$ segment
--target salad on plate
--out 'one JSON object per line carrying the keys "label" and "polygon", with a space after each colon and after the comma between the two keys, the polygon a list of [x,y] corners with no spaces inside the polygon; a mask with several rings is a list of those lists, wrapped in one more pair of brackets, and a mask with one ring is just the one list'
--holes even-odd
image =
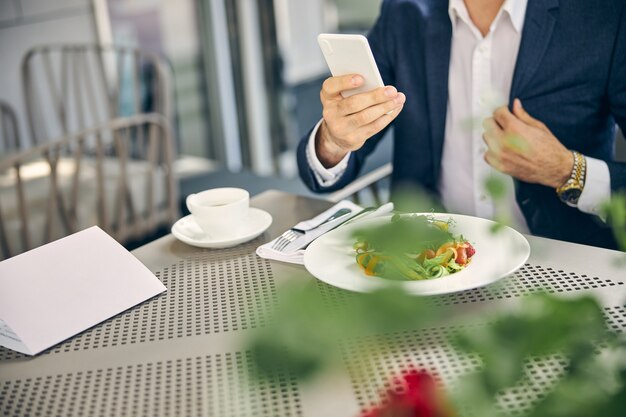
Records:
{"label": "salad on plate", "polygon": [[406,281],[434,279],[456,273],[469,265],[475,253],[474,246],[462,235],[454,235],[450,230],[453,219],[443,220],[430,215],[403,215],[395,214],[389,222],[357,229],[353,232],[356,262],[366,275],[383,277],[388,279]]}

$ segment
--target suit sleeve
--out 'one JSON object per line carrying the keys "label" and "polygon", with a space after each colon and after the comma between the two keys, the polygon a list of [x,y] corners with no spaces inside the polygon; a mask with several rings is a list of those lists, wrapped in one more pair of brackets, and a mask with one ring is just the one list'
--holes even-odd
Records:
{"label": "suit sleeve", "polygon": [[[308,188],[315,192],[332,192],[342,188],[357,178],[366,158],[376,147],[390,126],[368,139],[360,149],[351,153],[347,166],[341,177],[330,186],[325,187],[320,184],[308,161],[306,154],[307,143],[313,128],[301,139],[297,151],[297,158],[299,173],[301,178]],[[395,78],[392,65],[389,57],[393,42],[390,20],[390,0],[383,0],[379,17],[367,37],[378,67],[385,85],[395,85]]]}
{"label": "suit sleeve", "polygon": [[[626,5],[621,9],[621,17],[614,50],[608,87],[609,102],[611,112],[617,123],[625,134],[626,132]],[[621,191],[626,191],[626,163],[610,161],[607,164],[609,168],[612,192]]]}

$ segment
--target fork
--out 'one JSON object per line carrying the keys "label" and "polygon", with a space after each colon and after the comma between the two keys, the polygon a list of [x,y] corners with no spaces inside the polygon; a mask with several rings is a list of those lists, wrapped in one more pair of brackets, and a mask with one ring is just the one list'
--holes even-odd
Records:
{"label": "fork", "polygon": [[297,232],[291,229],[289,229],[279,236],[276,240],[272,245],[271,248],[278,251],[282,251],[288,244],[292,242],[300,236],[301,236],[305,233],[299,231]]}
{"label": "fork", "polygon": [[[288,245],[296,239],[304,234],[307,231],[293,228],[286,231],[276,239],[276,241],[272,244],[271,248],[278,251],[281,251]],[[333,220],[340,217],[345,215],[351,212],[351,209],[343,208],[338,210],[325,220],[321,223],[314,228],[316,228]]]}

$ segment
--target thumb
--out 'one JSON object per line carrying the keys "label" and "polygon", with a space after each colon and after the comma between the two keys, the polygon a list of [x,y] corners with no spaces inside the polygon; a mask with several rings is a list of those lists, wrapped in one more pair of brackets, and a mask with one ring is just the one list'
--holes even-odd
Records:
{"label": "thumb", "polygon": [[523,107],[521,102],[517,97],[513,104],[513,114],[519,119],[523,122],[527,124],[536,128],[544,130],[548,130],[545,124],[529,115]]}

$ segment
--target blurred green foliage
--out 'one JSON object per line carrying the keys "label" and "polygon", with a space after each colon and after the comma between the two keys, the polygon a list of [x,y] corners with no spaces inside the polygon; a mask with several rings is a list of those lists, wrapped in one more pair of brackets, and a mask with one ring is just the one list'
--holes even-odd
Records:
{"label": "blurred green foliage", "polygon": [[[526,415],[530,417],[591,416],[597,415],[612,416],[620,409],[626,382],[623,377],[626,370],[626,346],[623,340],[606,329],[601,307],[593,298],[565,299],[539,294],[524,299],[517,312],[502,314],[487,326],[474,328],[457,333],[452,341],[459,351],[481,357],[483,365],[479,372],[463,377],[455,397],[458,404],[470,409],[472,413],[485,417],[503,415],[497,402],[498,395],[508,390],[523,386],[526,381],[525,366],[529,361],[555,357],[567,364],[563,374]],[[610,355],[621,357],[621,360],[606,359]],[[605,409],[608,414],[596,414],[599,409]]]}
{"label": "blurred green foliage", "polygon": [[439,198],[427,190],[413,184],[405,184],[397,184],[393,189],[391,199],[394,203],[396,211],[407,213],[445,213],[446,211],[441,203]]}
{"label": "blurred green foliage", "polygon": [[419,328],[438,323],[448,315],[448,311],[425,301],[425,298],[417,298],[409,296],[400,289],[393,286],[387,289],[367,294],[347,294],[342,303],[329,306],[316,288],[304,285],[281,288],[280,301],[272,318],[272,324],[260,331],[250,342],[250,348],[256,359],[257,366],[261,372],[273,372],[277,368],[284,367],[299,378],[307,378],[324,369],[341,359],[340,341],[353,338],[358,338]]}
{"label": "blurred green foliage", "polygon": [[[453,308],[434,303],[428,298],[407,295],[397,287],[368,294],[347,294],[343,302],[329,305],[316,288],[305,286],[282,288],[281,300],[270,325],[258,332],[249,343],[261,376],[285,370],[303,380],[338,364],[342,359],[341,342],[352,340],[368,340],[367,354],[378,352],[374,344],[388,336],[453,322],[457,324],[475,323],[451,335],[450,342],[460,354],[479,357],[482,364],[477,372],[462,377],[451,397],[459,410],[470,410],[471,414],[486,417],[503,415],[497,400],[501,393],[522,385],[527,377],[525,367],[529,361],[556,356],[567,364],[561,377],[525,415],[529,417],[602,416],[623,415],[626,388],[626,345],[622,338],[606,329],[601,307],[593,298],[565,299],[543,294],[524,297],[516,310],[497,313],[460,313]],[[366,353],[352,352],[356,356]]]}
{"label": "blurred green foliage", "polygon": [[507,200],[508,192],[507,187],[501,174],[494,174],[487,177],[484,182],[484,190],[494,203],[494,219],[495,223],[490,230],[494,233],[496,233],[502,230],[504,226],[511,226],[515,228],[512,215],[506,201]]}
{"label": "blurred green foliage", "polygon": [[504,146],[505,146],[520,154],[524,155],[529,156],[530,148],[527,140],[523,137],[519,135],[508,134],[504,136]]}
{"label": "blurred green foliage", "polygon": [[603,205],[602,212],[611,228],[621,251],[626,252],[626,192],[622,192],[620,193],[615,193],[611,196],[611,200]]}
{"label": "blurred green foliage", "polygon": [[506,187],[504,183],[501,178],[494,176],[489,176],[485,181],[485,188],[486,192],[490,195],[492,199],[496,200],[500,200],[506,197]]}

